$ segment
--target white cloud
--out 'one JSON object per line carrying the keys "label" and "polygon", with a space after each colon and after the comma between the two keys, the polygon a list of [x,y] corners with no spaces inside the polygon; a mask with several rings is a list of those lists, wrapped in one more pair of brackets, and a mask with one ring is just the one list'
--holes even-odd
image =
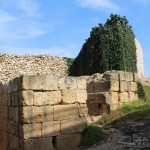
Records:
{"label": "white cloud", "polygon": [[89,8],[98,9],[98,10],[101,9],[107,9],[112,10],[119,11],[119,6],[113,3],[109,0],[76,0],[77,2],[80,6]]}

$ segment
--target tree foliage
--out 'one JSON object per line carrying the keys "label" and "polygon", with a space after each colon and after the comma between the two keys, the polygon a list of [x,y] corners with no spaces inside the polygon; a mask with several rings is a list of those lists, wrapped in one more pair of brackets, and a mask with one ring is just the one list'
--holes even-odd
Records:
{"label": "tree foliage", "polygon": [[102,73],[109,70],[120,70],[132,72],[137,72],[136,60],[136,48],[134,40],[135,38],[132,28],[128,23],[128,21],[126,17],[122,17],[118,15],[111,15],[104,25],[100,24],[96,27],[92,28],[92,31],[90,32],[90,36],[86,41],[83,46],[80,52],[70,67],[70,75],[78,76],[83,75],[90,75],[94,73]]}

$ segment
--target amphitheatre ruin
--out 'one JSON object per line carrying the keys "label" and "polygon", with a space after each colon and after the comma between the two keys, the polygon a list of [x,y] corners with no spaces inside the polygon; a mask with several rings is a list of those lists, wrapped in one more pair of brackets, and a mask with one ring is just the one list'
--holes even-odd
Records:
{"label": "amphitheatre ruin", "polygon": [[26,55],[22,56],[10,54],[0,54],[0,129],[0,150],[56,150],[71,150],[76,148],[80,145],[81,134],[87,126],[89,122],[93,121],[91,116],[99,116],[104,113],[108,113],[120,107],[123,103],[132,101],[138,99],[136,82],[140,79],[144,77],[144,73],[143,54],[142,49],[136,38],[135,42],[137,50],[137,63],[138,73],[134,73],[114,70],[105,72],[102,74],[97,73],[90,76],[81,76],[77,77],[67,76],[67,70],[68,68],[66,60],[60,57],[45,55]]}

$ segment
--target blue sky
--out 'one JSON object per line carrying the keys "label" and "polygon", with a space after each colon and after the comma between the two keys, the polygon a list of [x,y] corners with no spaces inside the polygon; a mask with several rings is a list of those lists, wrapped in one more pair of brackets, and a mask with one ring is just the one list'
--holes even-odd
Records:
{"label": "blue sky", "polygon": [[137,38],[140,42],[144,52],[145,76],[150,76],[150,69],[149,65],[150,51],[149,52],[150,44],[150,8],[150,0],[0,0],[0,53],[25,54],[48,54],[60,56],[76,57],[85,41],[89,36],[92,27],[96,26],[100,23],[105,23],[109,17],[111,13],[119,14],[122,16],[126,16],[133,28],[133,30]]}

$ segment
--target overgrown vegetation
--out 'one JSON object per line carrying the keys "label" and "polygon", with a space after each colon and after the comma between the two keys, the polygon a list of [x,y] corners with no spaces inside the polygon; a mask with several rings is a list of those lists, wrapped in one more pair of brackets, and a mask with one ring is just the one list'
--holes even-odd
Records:
{"label": "overgrown vegetation", "polygon": [[144,100],[146,100],[146,96],[144,88],[141,82],[139,80],[137,83],[137,91],[138,97]]}
{"label": "overgrown vegetation", "polygon": [[129,103],[123,104],[121,108],[115,111],[114,111],[110,114],[104,114],[101,119],[96,123],[100,124],[105,125],[117,120],[121,120],[127,117],[132,119],[135,120],[139,120],[150,119],[150,99],[149,101],[150,95],[150,87],[148,86],[144,86],[144,90],[146,94],[146,98],[147,98],[144,102],[143,99],[140,99]]}
{"label": "overgrown vegetation", "polygon": [[83,75],[90,75],[96,73],[102,73],[108,70],[120,70],[132,72],[137,72],[136,59],[136,48],[134,40],[135,38],[132,28],[128,23],[128,21],[126,17],[122,17],[118,15],[111,15],[104,25],[100,24],[96,27],[93,28],[90,34],[90,36],[86,41],[83,46],[79,54],[76,58],[72,65],[70,67],[70,75],[78,76]]}
{"label": "overgrown vegetation", "polygon": [[75,59],[73,58],[64,57],[64,58],[67,62],[68,70],[67,74],[70,74],[70,70],[71,66],[73,63]]}
{"label": "overgrown vegetation", "polygon": [[92,146],[93,144],[97,144],[103,141],[103,142],[107,141],[110,135],[105,131],[101,128],[97,126],[91,125],[89,125],[85,130],[83,133],[82,140],[82,145],[85,146]]}

